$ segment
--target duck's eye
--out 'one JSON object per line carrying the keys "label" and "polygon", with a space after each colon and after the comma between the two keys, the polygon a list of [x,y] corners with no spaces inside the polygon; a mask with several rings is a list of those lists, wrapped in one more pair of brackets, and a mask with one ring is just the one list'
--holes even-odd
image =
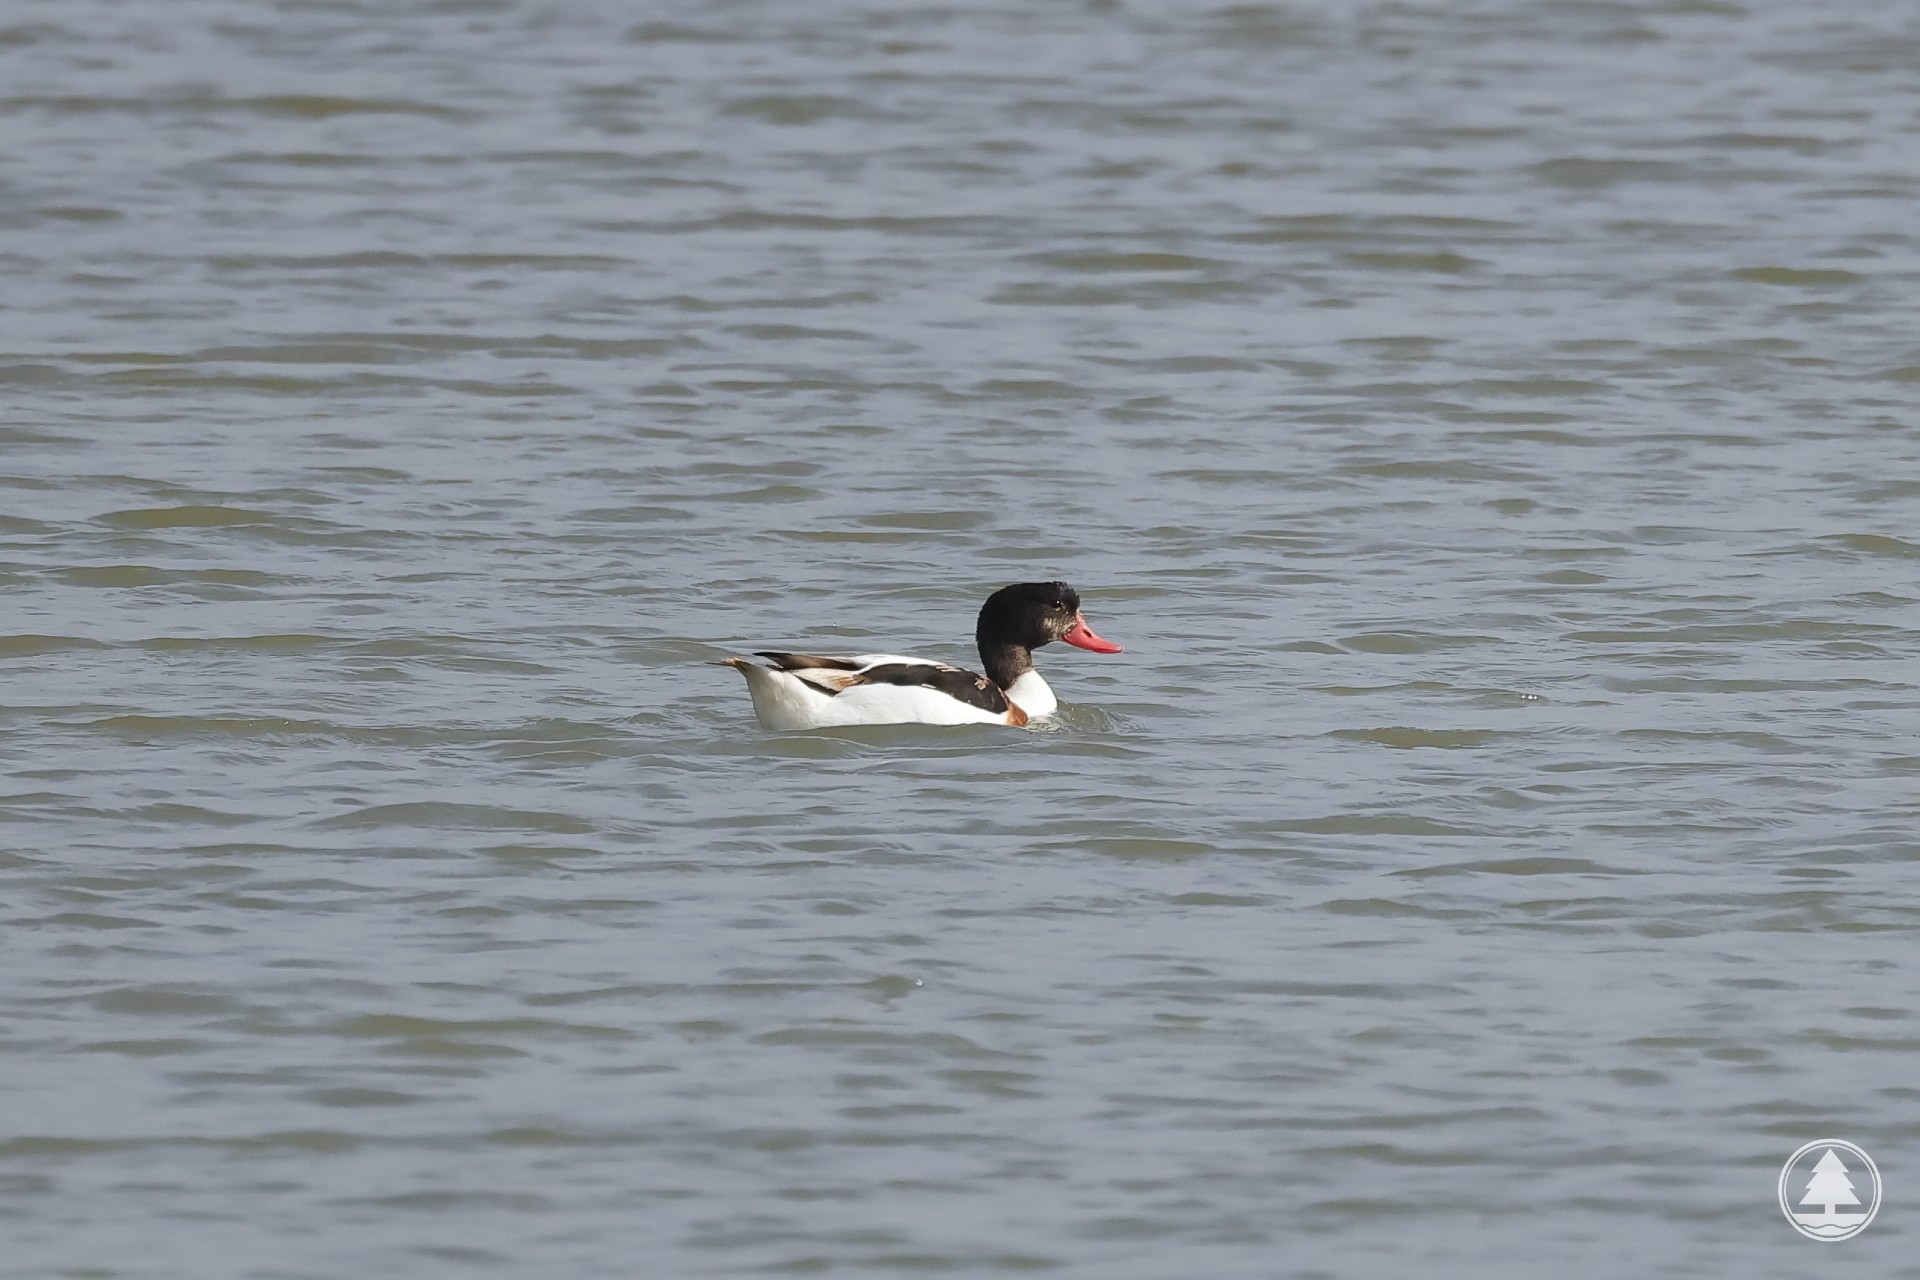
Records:
{"label": "duck's eye", "polygon": [[1057,610],[1063,608],[1063,601],[1056,599],[1050,602],[1050,607]]}

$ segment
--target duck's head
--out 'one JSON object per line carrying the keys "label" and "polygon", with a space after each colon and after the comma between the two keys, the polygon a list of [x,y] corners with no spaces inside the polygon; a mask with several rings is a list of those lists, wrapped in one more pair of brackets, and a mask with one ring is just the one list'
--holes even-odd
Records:
{"label": "duck's head", "polygon": [[976,627],[976,638],[984,656],[991,650],[1011,647],[1032,650],[1058,640],[1096,653],[1122,653],[1122,647],[1101,638],[1090,629],[1080,610],[1080,598],[1075,589],[1062,581],[1012,584],[993,593],[982,607]]}

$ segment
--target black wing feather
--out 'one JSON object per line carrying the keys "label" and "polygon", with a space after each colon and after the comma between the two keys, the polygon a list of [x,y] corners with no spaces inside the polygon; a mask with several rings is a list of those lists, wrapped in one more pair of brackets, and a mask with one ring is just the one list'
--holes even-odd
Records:
{"label": "black wing feather", "polygon": [[860,670],[860,664],[845,658],[780,652],[756,651],[756,655],[768,659],[778,669],[787,671],[809,669],[825,669],[855,671]]}
{"label": "black wing feather", "polygon": [[959,668],[923,663],[891,663],[877,665],[864,671],[858,683],[883,683],[904,686],[923,686],[935,689],[967,704],[995,714],[1005,714],[1011,705],[1002,690],[985,677]]}

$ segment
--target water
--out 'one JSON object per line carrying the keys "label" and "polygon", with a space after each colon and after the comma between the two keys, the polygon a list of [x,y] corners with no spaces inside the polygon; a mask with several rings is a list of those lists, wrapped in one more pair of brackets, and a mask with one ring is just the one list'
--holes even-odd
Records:
{"label": "water", "polygon": [[[6,985],[0,1008],[0,1273],[100,1277],[903,1275],[1163,1277],[1623,1275],[1916,1275],[1909,1214],[1920,1130],[1916,746],[1920,29],[1908,7],[1867,3],[773,5],[14,3],[0,24],[0,661]],[[723,656],[791,644],[965,656],[977,601],[1007,580],[1070,579],[1121,656],[1045,651],[1065,712],[1053,730],[762,732]],[[1795,1236],[1773,1201],[1780,1162],[1826,1135],[1860,1142],[1887,1175],[1888,1205],[1860,1238],[1824,1248]]]}

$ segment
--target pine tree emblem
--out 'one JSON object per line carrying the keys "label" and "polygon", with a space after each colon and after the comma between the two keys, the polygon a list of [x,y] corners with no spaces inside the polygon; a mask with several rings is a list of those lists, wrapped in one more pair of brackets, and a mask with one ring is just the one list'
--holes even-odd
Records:
{"label": "pine tree emblem", "polygon": [[[1877,1211],[1880,1200],[1880,1181],[1877,1168],[1863,1150],[1850,1143],[1823,1139],[1800,1148],[1782,1169],[1779,1196],[1784,1213],[1799,1232],[1816,1240],[1833,1241],[1849,1238],[1865,1228]],[[1863,1202],[1853,1180],[1858,1176],[1867,1180],[1871,1201]],[[1801,1187],[1801,1193],[1789,1205],[1790,1188]],[[1855,1161],[1851,1166],[1843,1156],[1843,1151]]]}

